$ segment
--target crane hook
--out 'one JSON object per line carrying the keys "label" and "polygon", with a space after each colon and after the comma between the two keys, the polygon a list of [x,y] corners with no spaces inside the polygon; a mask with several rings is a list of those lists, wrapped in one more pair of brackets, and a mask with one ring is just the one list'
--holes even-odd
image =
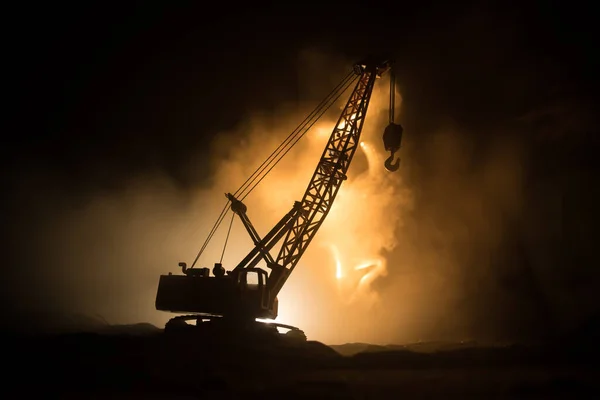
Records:
{"label": "crane hook", "polygon": [[390,157],[386,160],[384,164],[386,169],[391,172],[396,172],[399,168],[400,161],[399,159],[394,162],[394,156],[397,151],[401,148],[401,144],[403,129],[401,125],[391,122],[386,128],[383,135],[383,140],[384,146],[386,151],[390,151],[391,153]]}
{"label": "crane hook", "polygon": [[386,160],[384,164],[386,169],[391,172],[394,172],[398,170],[400,166],[400,161],[399,157],[395,162],[393,162],[394,158],[394,151],[391,151],[391,155]]}

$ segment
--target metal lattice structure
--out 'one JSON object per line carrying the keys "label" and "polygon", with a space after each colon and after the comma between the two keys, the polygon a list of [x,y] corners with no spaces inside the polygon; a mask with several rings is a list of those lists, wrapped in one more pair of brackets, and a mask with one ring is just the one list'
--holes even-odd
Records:
{"label": "metal lattice structure", "polygon": [[321,226],[330,210],[343,181],[347,179],[346,173],[354,155],[360,143],[360,137],[376,77],[381,73],[379,65],[365,65],[362,70],[357,83],[336,124],[301,202],[301,211],[295,219],[291,228],[286,235],[274,264],[269,266],[272,270],[267,284],[271,299],[277,295]]}
{"label": "metal lattice structure", "polygon": [[[330,212],[343,181],[347,179],[347,173],[352,160],[360,144],[360,138],[376,79],[392,67],[390,61],[368,59],[355,65],[354,74],[350,73],[327,97],[268,159],[267,167],[260,166],[248,185],[242,185],[242,199],[238,199],[235,194],[226,193],[233,212],[238,215],[255,245],[233,270],[227,272],[220,262],[215,264],[212,277],[209,268],[188,269],[185,263],[179,263],[184,275],[161,275],[155,303],[157,310],[195,314],[172,319],[167,325],[172,327],[188,320],[196,320],[196,326],[206,326],[198,321],[206,316],[217,317],[212,326],[228,329],[235,325],[239,329],[248,331],[251,322],[255,323],[257,318],[276,319],[278,312],[278,301],[277,296]],[[337,121],[301,201],[295,202],[291,210],[262,238],[251,223],[242,200],[320,117],[356,80],[357,82]],[[384,165],[392,172],[398,169],[398,162],[392,163],[394,154],[400,147],[402,127],[393,123],[393,109],[390,114],[390,124],[384,132],[384,145],[391,155]],[[207,239],[206,245],[225,214],[225,208]],[[277,257],[271,256],[270,251],[281,242]],[[263,261],[271,273],[256,266]],[[221,317],[228,322],[221,326],[218,321]],[[253,283],[249,281],[248,276],[257,278]],[[194,263],[202,253],[203,246]],[[389,104],[393,107],[393,97]]]}

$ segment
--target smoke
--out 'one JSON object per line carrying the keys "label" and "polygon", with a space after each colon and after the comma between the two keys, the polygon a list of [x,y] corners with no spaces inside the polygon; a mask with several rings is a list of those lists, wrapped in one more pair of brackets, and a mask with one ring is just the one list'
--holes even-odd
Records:
{"label": "smoke", "polygon": [[[363,141],[330,214],[280,294],[280,322],[300,326],[310,338],[328,343],[354,342],[395,343],[418,340],[506,338],[540,321],[540,299],[549,297],[543,288],[533,291],[544,272],[530,266],[524,271],[516,250],[524,220],[531,221],[531,195],[527,190],[528,155],[521,139],[511,131],[487,137],[482,146],[471,130],[455,125],[427,131],[417,129],[414,122],[431,116],[406,117],[399,99],[399,121],[410,120],[406,127],[400,172],[389,173],[383,169],[384,152],[381,136],[387,123],[388,79],[382,78],[376,85],[362,136]],[[184,191],[158,170],[130,177],[122,190],[81,194],[62,192],[55,188],[59,178],[49,169],[31,170],[15,189],[10,234],[16,256],[7,293],[17,313],[36,313],[60,326],[65,317],[76,314],[99,315],[111,324],[148,322],[161,326],[172,316],[153,309],[159,275],[177,271],[177,261],[192,262],[226,202],[224,192],[234,192],[314,106],[314,101],[283,105],[272,112],[249,116],[239,128],[221,133],[211,145],[211,168],[192,173],[206,178],[195,189]],[[302,197],[339,113],[342,102],[326,115],[245,200],[248,216],[262,236]],[[239,221],[235,220],[223,254],[229,221],[227,217],[198,262],[205,267],[220,260],[231,270],[253,245]],[[350,65],[347,61],[305,51],[302,62],[315,66],[301,77],[308,98],[334,85],[337,75],[321,76],[332,65]],[[539,239],[539,228],[532,235]]]}
{"label": "smoke", "polygon": [[[448,130],[434,133],[426,145],[419,149],[422,154],[413,158],[409,156],[406,164],[411,165],[426,162],[419,173],[418,194],[415,199],[416,206],[397,234],[400,239],[397,249],[391,257],[400,271],[389,283],[383,295],[389,308],[388,315],[403,315],[390,330],[389,335],[400,335],[406,340],[467,339],[468,335],[489,333],[482,329],[474,329],[469,325],[477,311],[472,305],[484,304],[489,308],[498,294],[490,292],[497,279],[499,264],[493,261],[504,251],[504,242],[520,214],[523,196],[522,161],[515,143],[489,143],[489,150],[485,153],[475,150],[473,144],[464,133]],[[498,315],[489,314],[484,318],[475,318],[484,328],[498,323]]]}
{"label": "smoke", "polygon": [[[301,326],[310,336],[327,342],[370,338],[364,334],[365,316],[382,304],[379,295],[372,287],[373,282],[387,273],[384,253],[393,249],[396,244],[395,231],[401,222],[402,213],[410,207],[410,191],[402,185],[400,176],[387,173],[383,167],[381,134],[387,123],[387,105],[389,81],[383,78],[374,91],[363,133],[363,144],[352,165],[348,180],[344,183],[327,219],[280,294],[280,321]],[[245,201],[248,208],[248,214],[259,233],[265,233],[302,197],[340,112],[341,103],[313,128],[307,135],[265,179]],[[256,116],[250,119],[241,132],[223,136],[216,144],[217,152],[224,157],[215,159],[214,195],[220,197],[221,193],[236,189],[302,119],[312,105],[307,105],[302,112],[283,110],[268,116]],[[235,265],[250,248],[250,241],[242,227],[234,225],[228,247],[223,260],[225,265]],[[219,247],[207,251],[204,261],[217,260]],[[216,235],[215,242],[222,243],[226,228]],[[324,66],[328,60],[322,60]]]}

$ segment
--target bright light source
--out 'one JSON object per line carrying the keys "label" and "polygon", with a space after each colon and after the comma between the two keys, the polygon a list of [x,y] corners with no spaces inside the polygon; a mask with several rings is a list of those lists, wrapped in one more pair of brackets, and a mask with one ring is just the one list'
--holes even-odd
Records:
{"label": "bright light source", "polygon": [[330,245],[331,249],[334,254],[336,265],[336,279],[340,280],[343,276],[342,267],[338,250],[336,246],[334,245]]}
{"label": "bright light source", "polygon": [[[391,249],[395,242],[395,231],[405,199],[398,191],[398,176],[379,171],[387,155],[376,145],[380,140],[384,125],[375,119],[367,119],[359,144],[366,158],[366,169],[354,168],[350,170],[347,181],[343,184],[326,219],[289,280],[279,294],[279,308],[277,322],[296,326],[305,331],[309,338],[331,343],[358,340],[374,340],[381,330],[376,311],[386,309],[383,305],[376,307],[380,295],[373,282],[386,275],[386,260],[383,256],[384,251]],[[258,232],[268,232],[304,193],[325,145],[324,139],[337,132],[334,119],[316,123],[308,142],[302,142],[292,156],[284,159],[244,202],[248,208],[248,213]],[[253,171],[261,154],[267,155],[280,141],[278,134],[268,129],[273,121],[258,125],[255,134],[251,134],[247,148],[243,151],[235,151],[230,159],[221,163],[214,178],[218,184],[214,189],[216,199],[222,200],[222,193],[230,189],[233,181],[242,183]],[[227,247],[223,265],[236,266],[251,248],[252,243],[242,225],[234,222],[229,243],[237,243]],[[222,246],[214,246],[207,250],[215,254],[207,260],[221,257]],[[227,233],[225,228],[213,239],[215,243],[223,242]],[[341,126],[351,123],[357,115],[341,118]],[[219,213],[223,206],[219,201],[214,207]],[[271,253],[274,257],[280,249],[276,248]],[[374,325],[365,323],[365,315]],[[380,102],[384,104],[388,97],[381,97]],[[343,322],[345,329],[337,329]]]}

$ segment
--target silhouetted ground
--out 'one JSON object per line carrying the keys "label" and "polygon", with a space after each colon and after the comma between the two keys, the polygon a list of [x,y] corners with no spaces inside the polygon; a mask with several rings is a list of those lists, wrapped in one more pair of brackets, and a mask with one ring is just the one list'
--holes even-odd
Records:
{"label": "silhouetted ground", "polygon": [[257,398],[265,399],[278,398],[378,399],[383,398],[566,398],[599,398],[600,388],[597,358],[600,352],[587,340],[567,341],[549,346],[481,346],[476,343],[425,343],[403,346],[375,346],[358,343],[331,347],[311,340],[302,345],[286,342],[214,341],[198,340],[198,336],[182,335],[167,335],[152,325],[140,324],[126,327],[106,327],[101,333],[74,333],[49,335],[5,336],[5,363],[10,375],[4,379],[20,397],[37,396],[82,399],[116,398],[120,399]]}

